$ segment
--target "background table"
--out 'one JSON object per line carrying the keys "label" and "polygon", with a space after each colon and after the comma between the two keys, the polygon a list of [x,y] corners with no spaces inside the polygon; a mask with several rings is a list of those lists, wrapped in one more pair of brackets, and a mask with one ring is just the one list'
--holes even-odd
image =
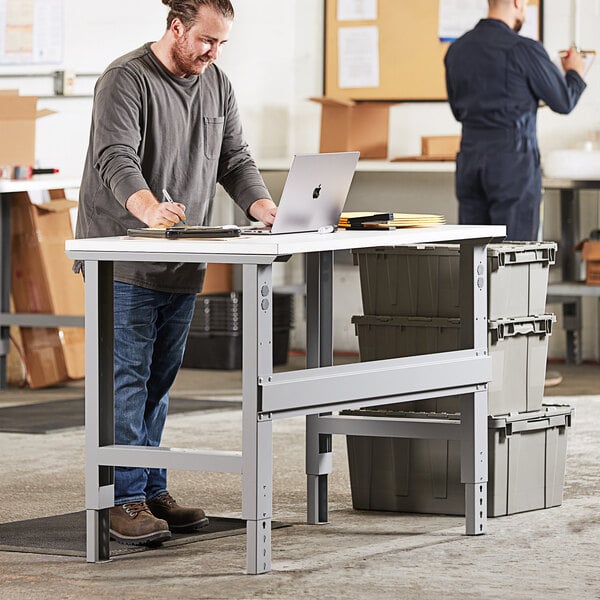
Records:
{"label": "background table", "polygon": [[[561,238],[559,244],[559,252],[562,280],[556,283],[550,283],[548,287],[548,303],[554,302],[561,303],[563,307],[563,320],[562,325],[566,332],[566,362],[572,364],[580,364],[582,360],[581,346],[582,326],[582,308],[581,301],[582,297],[590,296],[600,299],[600,286],[589,286],[582,280],[581,269],[581,260],[573,249],[576,244],[583,238],[580,229],[581,190],[600,190],[600,180],[588,180],[556,179],[544,178],[543,183],[544,188],[548,190],[558,190],[560,197],[560,208]],[[584,238],[589,235],[589,230],[583,233]]]}
{"label": "background table", "polygon": [[[307,522],[314,524],[327,522],[327,477],[331,469],[331,434],[341,434],[458,439],[461,443],[461,480],[465,483],[466,533],[474,536],[486,533],[487,471],[487,384],[491,379],[491,362],[487,350],[487,243],[505,237],[503,226],[443,226],[385,232],[340,231],[332,234],[302,234],[215,240],[182,240],[103,238],[70,241],[66,244],[68,257],[86,261],[86,473],[87,561],[94,562],[109,559],[109,509],[114,503],[114,465],[155,467],[240,473],[242,477],[242,516],[247,522],[247,573],[257,574],[271,570],[272,472],[272,420],[306,414]],[[214,262],[241,264],[243,271],[243,392],[242,451],[222,452],[114,445],[113,346],[113,263],[117,261]],[[335,250],[436,242],[460,242],[460,297],[462,350],[428,355],[333,366],[332,312],[333,254]],[[307,254],[307,368],[290,372],[272,373],[272,264],[298,253]],[[390,420],[331,415],[345,409],[463,394],[460,423],[434,419],[425,423],[399,419]]]}

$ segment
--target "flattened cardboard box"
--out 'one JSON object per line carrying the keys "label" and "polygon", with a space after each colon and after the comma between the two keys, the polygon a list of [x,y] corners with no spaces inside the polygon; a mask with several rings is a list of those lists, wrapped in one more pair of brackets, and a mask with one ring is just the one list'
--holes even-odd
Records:
{"label": "flattened cardboard box", "polygon": [[[84,315],[84,289],[81,275],[76,275],[71,271],[72,264],[64,252],[65,241],[73,237],[69,209],[77,204],[62,198],[39,205],[32,204],[26,192],[12,195],[12,293],[15,311],[25,313],[44,313],[60,315]],[[35,388],[58,384],[69,379],[81,379],[84,375],[84,329],[71,327],[61,328],[23,328],[21,330],[25,363],[27,368],[29,386]]]}

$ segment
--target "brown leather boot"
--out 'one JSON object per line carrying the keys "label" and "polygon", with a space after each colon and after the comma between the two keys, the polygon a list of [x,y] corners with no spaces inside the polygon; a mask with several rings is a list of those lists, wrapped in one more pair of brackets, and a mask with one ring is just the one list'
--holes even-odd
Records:
{"label": "brown leather boot", "polygon": [[110,518],[110,536],[120,543],[138,545],[159,543],[169,539],[171,535],[166,521],[156,518],[149,510],[146,502],[138,501],[112,507],[109,512]]}
{"label": "brown leather boot", "polygon": [[202,509],[198,508],[187,508],[179,506],[170,494],[166,493],[148,502],[148,507],[154,516],[167,522],[170,530],[174,532],[192,532],[208,525],[209,521]]}

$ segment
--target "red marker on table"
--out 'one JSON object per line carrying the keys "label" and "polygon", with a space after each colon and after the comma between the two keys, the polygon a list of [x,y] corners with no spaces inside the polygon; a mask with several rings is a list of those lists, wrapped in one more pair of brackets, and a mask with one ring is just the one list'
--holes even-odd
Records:
{"label": "red marker on table", "polygon": [[45,174],[55,174],[59,172],[59,169],[55,168],[33,168],[31,169],[32,175]]}
{"label": "red marker on table", "polygon": [[13,172],[12,179],[28,179],[35,175],[50,174],[54,174],[59,172],[59,169],[53,168],[37,168],[30,166],[15,166]]}

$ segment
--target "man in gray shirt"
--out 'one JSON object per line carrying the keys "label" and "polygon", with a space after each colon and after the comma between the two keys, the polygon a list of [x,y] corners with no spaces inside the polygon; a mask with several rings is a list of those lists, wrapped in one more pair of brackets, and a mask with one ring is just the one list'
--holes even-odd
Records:
{"label": "man in gray shirt", "polygon": [[[81,186],[76,238],[125,235],[128,228],[176,225],[182,221],[195,225],[209,224],[217,181],[250,218],[272,225],[276,210],[244,140],[237,106],[230,81],[214,63],[231,30],[234,13],[230,0],[162,0],[169,8],[166,31],[158,42],[149,43],[111,63],[96,84],[90,139]],[[115,444],[159,446],[168,408],[168,393],[181,364],[196,297],[202,287],[205,265],[165,263],[116,263],[114,277],[115,351]],[[118,541],[135,544],[156,543],[168,539],[173,531],[190,531],[209,523],[202,509],[181,507],[168,492],[165,469],[115,468],[115,507],[110,510],[110,534]],[[167,189],[176,202],[159,201],[162,189]]]}

